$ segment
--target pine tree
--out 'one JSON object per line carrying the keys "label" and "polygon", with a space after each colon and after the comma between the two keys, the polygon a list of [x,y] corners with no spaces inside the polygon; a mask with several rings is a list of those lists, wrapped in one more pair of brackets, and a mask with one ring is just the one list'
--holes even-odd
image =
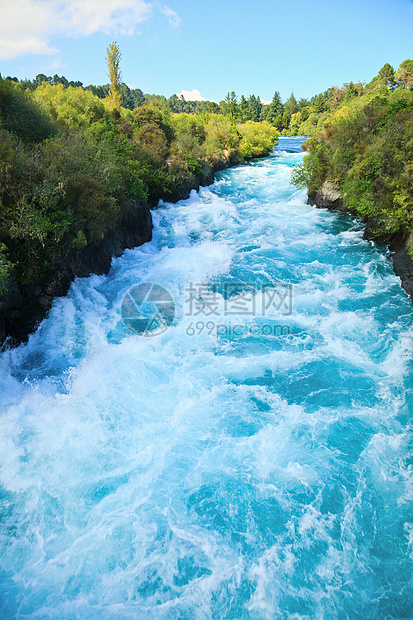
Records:
{"label": "pine tree", "polygon": [[283,113],[283,105],[281,99],[280,93],[277,91],[275,91],[272,101],[269,106],[267,115],[267,119],[272,125],[276,125],[276,119],[278,115]]}
{"label": "pine tree", "polygon": [[413,89],[413,60],[407,59],[402,62],[398,70],[396,75],[396,79],[403,88],[408,89]]}
{"label": "pine tree", "polygon": [[393,67],[387,62],[380,70],[378,76],[380,81],[393,91],[396,85],[395,76],[395,72]]}
{"label": "pine tree", "polygon": [[249,109],[248,102],[243,94],[241,96],[239,107],[241,120],[243,122],[249,120]]}

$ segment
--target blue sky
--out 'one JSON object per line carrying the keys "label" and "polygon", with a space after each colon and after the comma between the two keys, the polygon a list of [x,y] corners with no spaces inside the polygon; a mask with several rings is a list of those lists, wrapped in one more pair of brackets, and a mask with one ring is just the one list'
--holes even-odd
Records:
{"label": "blue sky", "polygon": [[142,0],[1,0],[0,39],[0,71],[1,75],[33,78],[38,73],[65,75],[69,80],[79,80],[86,84],[106,84],[105,49],[111,41],[118,40],[122,54],[122,73],[125,82],[146,92],[167,95],[196,89],[206,98],[220,101],[228,91],[248,95],[253,93],[268,101],[278,89],[284,101],[293,90],[297,97],[307,97],[347,81],[369,81],[387,61],[396,68],[405,58],[413,58],[413,0],[366,0],[339,2],[320,0],[296,0],[292,2],[273,0],[165,0],[167,4]]}

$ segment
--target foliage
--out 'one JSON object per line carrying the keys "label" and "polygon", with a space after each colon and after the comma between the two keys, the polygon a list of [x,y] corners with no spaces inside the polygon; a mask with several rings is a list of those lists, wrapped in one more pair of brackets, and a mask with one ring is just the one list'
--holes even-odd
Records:
{"label": "foliage", "polygon": [[413,95],[406,73],[410,70],[410,61],[404,61],[397,73],[398,86],[394,89],[393,82],[394,71],[390,65],[385,65],[374,80],[365,89],[364,94],[342,99],[340,105],[334,105],[315,134],[304,146],[308,153],[303,162],[293,173],[293,182],[298,186],[307,186],[310,191],[318,191],[327,178],[340,188],[344,206],[363,217],[374,219],[380,231],[387,233],[412,230],[413,224]]}
{"label": "foliage", "polygon": [[413,60],[407,59],[402,62],[398,70],[396,75],[396,79],[403,88],[408,89],[413,89]]}
{"label": "foliage", "polygon": [[[83,247],[96,245],[121,222],[124,207],[130,200],[147,201],[154,206],[160,198],[166,199],[209,181],[214,170],[269,153],[277,140],[277,129],[265,120],[268,110],[255,95],[239,100],[231,91],[224,102],[187,102],[182,98],[145,95],[138,89],[132,90],[120,81],[120,50],[115,42],[106,51],[111,85],[83,87],[82,82],[70,82],[64,77],[40,74],[32,81],[0,80],[0,295],[4,290],[6,281],[11,275],[20,283],[46,283],[57,263],[63,261],[69,253]],[[277,111],[283,105],[278,95]]]}
{"label": "foliage", "polygon": [[381,83],[382,83],[392,90],[394,89],[396,85],[395,72],[393,67],[387,62],[379,71],[378,77]]}
{"label": "foliage", "polygon": [[264,156],[269,154],[278,140],[278,132],[267,120],[260,123],[248,121],[242,125],[238,125],[237,129],[242,137],[241,146],[241,151],[243,158]]}
{"label": "foliage", "polygon": [[41,104],[45,110],[47,110],[52,118],[61,122],[69,128],[74,130],[85,129],[93,123],[103,119],[105,114],[105,109],[103,103],[91,92],[78,87],[69,86],[65,88],[63,84],[52,85],[47,82],[43,82],[34,92],[34,100]]}
{"label": "foliage", "polygon": [[35,143],[40,142],[54,133],[54,129],[49,117],[23,89],[16,83],[4,80],[0,76],[0,121],[3,128],[19,137],[22,141],[26,142]]}
{"label": "foliage", "polygon": [[6,294],[7,290],[7,282],[12,267],[12,263],[8,260],[7,255],[7,248],[4,244],[0,244],[0,295]]}
{"label": "foliage", "polygon": [[121,54],[119,46],[116,42],[112,42],[107,49],[107,59],[108,75],[110,79],[110,86],[109,95],[110,107],[114,116],[119,118],[122,100],[121,85],[121,77],[120,66]]}

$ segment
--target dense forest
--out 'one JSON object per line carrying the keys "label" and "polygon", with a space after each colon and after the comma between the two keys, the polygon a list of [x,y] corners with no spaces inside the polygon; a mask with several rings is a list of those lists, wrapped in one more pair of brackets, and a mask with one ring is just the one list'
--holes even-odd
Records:
{"label": "dense forest", "polygon": [[[405,60],[396,72],[389,64],[384,65],[377,76],[367,85],[362,88],[357,85],[336,91],[328,101],[328,108],[311,121],[311,138],[302,146],[308,153],[302,165],[294,171],[293,181],[297,186],[308,187],[309,191],[315,193],[323,190],[325,182],[339,195],[344,208],[370,221],[374,229],[376,237],[385,240],[397,233],[409,234],[413,227],[413,60]],[[409,253],[413,256],[413,245],[409,244]],[[300,124],[298,130],[303,131],[306,125]]]}
{"label": "dense forest", "polygon": [[292,177],[296,184],[317,192],[328,179],[341,193],[346,207],[363,217],[374,217],[380,231],[412,230],[413,200],[413,60],[404,60],[397,72],[387,63],[369,84],[349,83],[299,101],[292,95],[283,103],[277,90],[270,105],[265,105],[254,95],[237,97],[232,91],[219,104],[208,101],[187,101],[176,95],[169,97],[145,94],[139,89],[131,89],[121,81],[119,48],[113,43],[107,50],[110,83],[103,86],[86,86],[57,75],[52,77],[40,74],[34,80],[0,79],[0,294],[5,292],[10,275],[19,284],[46,283],[54,267],[70,250],[97,244],[121,221],[124,205],[134,201],[156,205],[159,199],[174,200],[185,196],[191,188],[211,182],[215,171],[251,158],[268,155],[280,134],[312,136],[305,145],[308,155]]}
{"label": "dense forest", "polygon": [[[309,100],[303,98],[297,101],[293,92],[284,104],[278,91],[276,91],[270,105],[261,101],[260,97],[253,94],[248,96],[242,95],[238,97],[235,92],[228,92],[225,98],[218,103],[211,101],[186,101],[183,96],[175,94],[167,98],[162,95],[143,93],[142,89],[131,89],[122,81],[120,88],[123,108],[132,110],[146,103],[155,102],[173,113],[200,114],[207,113],[220,114],[231,118],[238,122],[252,121],[257,122],[267,121],[280,131],[288,131],[292,115],[305,108],[309,108],[315,104],[317,96],[313,97]],[[64,88],[79,88],[92,93],[98,98],[103,100],[108,98],[111,86],[110,84],[96,86],[92,85],[85,86],[79,81],[69,81],[63,76],[38,74],[34,80],[24,80],[20,81],[15,77],[8,76],[6,79],[20,85],[22,89],[34,92],[42,85],[60,86]]]}
{"label": "dense forest", "polygon": [[33,81],[0,78],[0,293],[7,291],[7,281],[10,276],[20,285],[34,283],[46,284],[55,264],[71,250],[99,243],[122,219],[122,209],[132,201],[156,205],[160,198],[172,200],[188,196],[190,190],[212,181],[214,171],[250,158],[267,155],[277,142],[278,132],[271,123],[238,118],[209,109],[178,109],[184,102],[178,99],[175,110],[170,100],[142,95],[141,91],[132,91],[120,81],[119,50],[110,45],[108,61],[110,69],[110,52],[115,54],[110,86],[84,88],[80,82],[70,83],[63,78],[40,75]]}

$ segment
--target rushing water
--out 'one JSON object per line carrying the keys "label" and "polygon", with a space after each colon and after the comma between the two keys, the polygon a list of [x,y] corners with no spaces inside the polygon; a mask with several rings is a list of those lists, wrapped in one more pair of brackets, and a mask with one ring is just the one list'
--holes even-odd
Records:
{"label": "rushing water", "polygon": [[[0,618],[70,619],[315,618],[412,618],[413,492],[411,463],[412,363],[412,307],[392,270],[387,251],[362,240],[362,224],[348,216],[307,207],[304,193],[289,186],[291,167],[301,161],[300,140],[283,138],[274,156],[218,174],[216,183],[176,205],[163,205],[154,212],[154,240],[115,259],[109,275],[76,280],[66,298],[57,299],[49,316],[25,346],[4,352],[0,359]],[[176,302],[176,320],[164,333],[147,337],[129,332],[120,318],[122,299],[131,287],[142,282],[158,283],[168,290]],[[226,285],[244,281],[246,305],[234,316],[225,313]],[[286,300],[259,312],[263,287],[288,293]],[[187,306],[190,285],[204,301]],[[292,284],[292,311],[288,302]]]}

